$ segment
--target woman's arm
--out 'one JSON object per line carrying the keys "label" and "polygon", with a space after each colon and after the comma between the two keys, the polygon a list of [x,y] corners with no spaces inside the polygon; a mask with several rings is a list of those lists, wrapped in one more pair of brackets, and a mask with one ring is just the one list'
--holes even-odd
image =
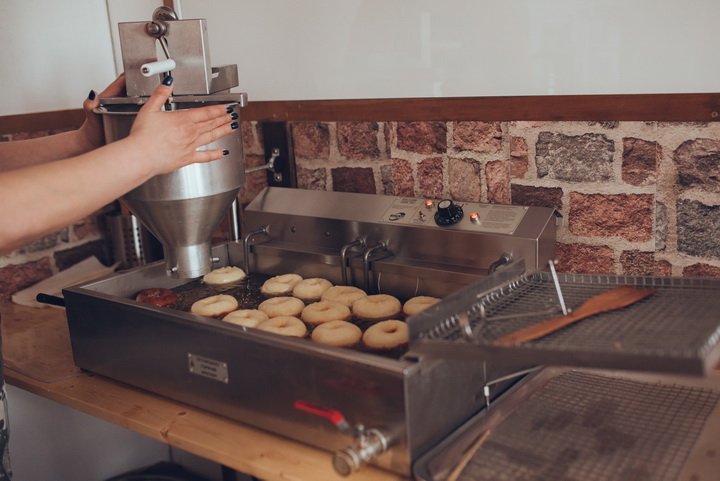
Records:
{"label": "woman's arm", "polygon": [[221,158],[225,153],[221,150],[196,151],[198,147],[208,144],[238,128],[223,104],[183,111],[163,112],[161,108],[172,92],[171,86],[160,85],[139,112],[128,137],[80,155],[69,158],[0,173],[0,254],[10,252],[41,236],[54,232],[83,218],[154,176],[165,173],[195,162],[207,162]]}
{"label": "woman's arm", "polygon": [[0,172],[31,166],[55,160],[63,159],[79,155],[104,145],[104,137],[101,117],[92,110],[99,105],[100,97],[115,97],[123,94],[125,86],[124,74],[122,74],[99,95],[99,97],[93,90],[83,104],[86,116],[84,123],[79,129],[59,134],[34,139],[0,143]]}

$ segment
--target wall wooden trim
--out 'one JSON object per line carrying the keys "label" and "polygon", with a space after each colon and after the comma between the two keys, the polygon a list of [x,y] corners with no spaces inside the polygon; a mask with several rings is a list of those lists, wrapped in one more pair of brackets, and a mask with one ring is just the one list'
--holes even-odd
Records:
{"label": "wall wooden trim", "polygon": [[77,128],[82,125],[85,118],[85,114],[83,109],[73,109],[71,110],[54,111],[35,113],[4,116],[0,116],[0,135],[22,132],[30,132],[45,131],[57,129]]}
{"label": "wall wooden trim", "polygon": [[[487,97],[451,98],[384,99],[327,100],[295,101],[265,101],[253,102],[251,96],[247,107],[242,110],[241,119],[249,121],[414,121],[432,120],[447,121],[462,120],[495,121],[658,121],[700,122],[720,121],[720,93],[694,93],[686,94],[571,95],[563,96]],[[82,109],[40,113],[6,116],[0,116],[0,134],[46,130],[80,126],[84,115]]]}
{"label": "wall wooden trim", "polygon": [[449,121],[460,120],[497,121],[688,121],[720,121],[720,92],[691,94],[592,95],[504,97],[339,100],[283,101],[253,102],[251,96],[247,107],[241,113],[243,120],[302,121],[320,120],[329,121],[411,121],[434,120]]}

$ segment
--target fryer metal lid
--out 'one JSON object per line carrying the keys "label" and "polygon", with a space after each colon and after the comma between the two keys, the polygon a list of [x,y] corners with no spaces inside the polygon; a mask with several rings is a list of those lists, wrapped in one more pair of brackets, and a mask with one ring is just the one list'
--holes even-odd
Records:
{"label": "fryer metal lid", "polygon": [[[543,271],[525,274],[522,265],[516,265],[467,287],[409,319],[411,350],[414,354],[482,361],[491,363],[521,366],[552,365],[620,369],[704,375],[720,361],[720,279],[569,274],[559,274]],[[507,347],[494,344],[501,337],[537,323],[562,315],[555,278],[567,308],[576,309],[588,299],[621,285],[630,285],[654,288],[656,292],[649,297],[623,308],[591,316],[538,339]],[[461,326],[465,315],[473,334],[466,336]]]}

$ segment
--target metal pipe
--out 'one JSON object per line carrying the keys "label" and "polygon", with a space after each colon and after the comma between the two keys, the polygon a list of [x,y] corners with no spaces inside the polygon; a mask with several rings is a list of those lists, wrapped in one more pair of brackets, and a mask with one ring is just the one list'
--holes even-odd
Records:
{"label": "metal pipe", "polygon": [[228,224],[229,236],[230,240],[235,241],[239,241],[241,232],[240,228],[239,215],[239,202],[237,197],[230,206],[228,213]]}
{"label": "metal pipe", "polygon": [[367,244],[364,238],[359,237],[354,241],[345,245],[341,249],[341,265],[342,285],[348,285],[347,264],[347,252],[350,248],[358,246],[364,247]]}
{"label": "metal pipe", "polygon": [[249,243],[252,236],[260,234],[268,234],[268,226],[264,226],[259,229],[255,231],[248,233],[243,240],[244,264],[244,269],[246,274],[250,275],[249,262]]}
{"label": "metal pipe", "polygon": [[382,242],[366,250],[363,257],[364,288],[368,294],[375,293],[370,287],[370,278],[369,273],[370,269],[369,265],[370,261],[369,259],[373,252],[383,249],[387,249],[387,244],[384,242]]}

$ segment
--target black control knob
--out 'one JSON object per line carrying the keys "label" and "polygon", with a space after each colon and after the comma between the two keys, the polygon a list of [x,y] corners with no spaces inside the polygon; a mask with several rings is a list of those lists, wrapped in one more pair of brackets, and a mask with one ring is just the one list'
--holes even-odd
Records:
{"label": "black control knob", "polygon": [[461,220],[463,216],[463,212],[462,207],[453,203],[450,199],[446,199],[439,202],[437,206],[437,211],[434,216],[436,224],[441,226],[445,226],[454,224]]}

